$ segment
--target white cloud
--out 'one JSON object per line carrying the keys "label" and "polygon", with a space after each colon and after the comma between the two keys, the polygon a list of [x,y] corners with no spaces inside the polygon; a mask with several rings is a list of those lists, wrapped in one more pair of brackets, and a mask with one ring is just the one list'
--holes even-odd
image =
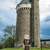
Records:
{"label": "white cloud", "polygon": [[50,0],[40,0],[39,4],[40,8],[40,18],[42,22],[49,14],[50,16]]}
{"label": "white cloud", "polygon": [[16,8],[16,0],[1,0],[3,1],[0,0],[0,11],[1,9],[8,10],[14,8]]}
{"label": "white cloud", "polygon": [[16,18],[16,9],[15,11],[16,5],[16,0],[0,0],[0,7],[1,13],[0,11],[1,15],[0,13],[0,20],[1,18],[0,22],[1,21],[5,24],[15,24],[16,20],[15,22]]}

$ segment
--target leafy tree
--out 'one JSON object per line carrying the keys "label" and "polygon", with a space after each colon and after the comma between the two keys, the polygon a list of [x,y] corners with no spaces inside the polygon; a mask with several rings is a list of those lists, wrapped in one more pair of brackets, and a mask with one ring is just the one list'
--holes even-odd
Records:
{"label": "leafy tree", "polygon": [[[16,33],[15,26],[11,25],[13,26],[6,26],[4,30],[5,34],[4,33],[5,40],[6,38],[5,43],[6,45],[4,46],[12,47],[13,47],[16,39]],[[12,45],[13,46],[11,46],[11,45]]]}
{"label": "leafy tree", "polygon": [[4,45],[5,43],[5,47],[10,47],[8,48],[13,47],[14,47],[14,38],[13,40],[10,36],[5,42]]}
{"label": "leafy tree", "polygon": [[6,29],[5,27],[4,32],[11,34],[9,35],[14,35],[16,33],[15,26],[11,25],[13,26],[6,26]]}
{"label": "leafy tree", "polygon": [[6,36],[14,38],[12,37],[15,37],[16,32],[15,27],[16,26],[11,25],[13,26],[6,26],[5,30],[4,28],[5,35],[4,33],[5,38]]}

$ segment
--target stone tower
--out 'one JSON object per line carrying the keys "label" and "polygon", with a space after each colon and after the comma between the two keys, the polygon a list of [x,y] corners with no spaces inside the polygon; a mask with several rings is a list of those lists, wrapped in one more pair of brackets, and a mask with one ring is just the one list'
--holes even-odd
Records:
{"label": "stone tower", "polygon": [[40,47],[40,31],[39,27],[40,29],[40,25],[39,12],[39,0],[32,0],[32,4],[31,15],[31,32],[32,36],[31,34],[32,39],[32,43],[33,42],[35,47]]}
{"label": "stone tower", "polygon": [[24,38],[24,34],[29,34],[31,39],[32,39],[32,43],[34,46],[35,47],[40,47],[40,39],[39,34],[40,36],[39,31],[40,24],[39,21],[39,0],[32,0],[32,3],[31,0],[23,0],[17,5],[16,10],[17,8],[17,41],[20,41],[18,42],[23,43]]}
{"label": "stone tower", "polygon": [[21,3],[18,4],[16,8],[17,10],[17,41],[19,41],[22,45],[24,38],[24,34],[30,34],[30,11],[31,5],[29,0],[22,0]]}

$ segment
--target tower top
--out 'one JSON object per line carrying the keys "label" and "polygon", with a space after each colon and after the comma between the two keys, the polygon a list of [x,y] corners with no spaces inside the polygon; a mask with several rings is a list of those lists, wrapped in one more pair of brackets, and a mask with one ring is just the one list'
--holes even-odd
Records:
{"label": "tower top", "polygon": [[17,7],[17,11],[19,8],[25,7],[27,7],[31,8],[31,0],[23,0],[17,5],[16,9]]}

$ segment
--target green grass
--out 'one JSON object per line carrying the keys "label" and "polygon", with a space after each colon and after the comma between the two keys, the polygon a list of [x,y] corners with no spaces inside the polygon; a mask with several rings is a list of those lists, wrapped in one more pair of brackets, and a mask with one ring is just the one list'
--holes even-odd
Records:
{"label": "green grass", "polygon": [[[0,49],[1,50],[25,50],[22,48],[3,48],[5,49]],[[41,48],[32,48],[29,50],[41,50]],[[50,48],[42,48],[42,50],[50,50]]]}
{"label": "green grass", "polygon": [[0,49],[3,50],[23,50],[23,48],[3,48],[5,49]]}

